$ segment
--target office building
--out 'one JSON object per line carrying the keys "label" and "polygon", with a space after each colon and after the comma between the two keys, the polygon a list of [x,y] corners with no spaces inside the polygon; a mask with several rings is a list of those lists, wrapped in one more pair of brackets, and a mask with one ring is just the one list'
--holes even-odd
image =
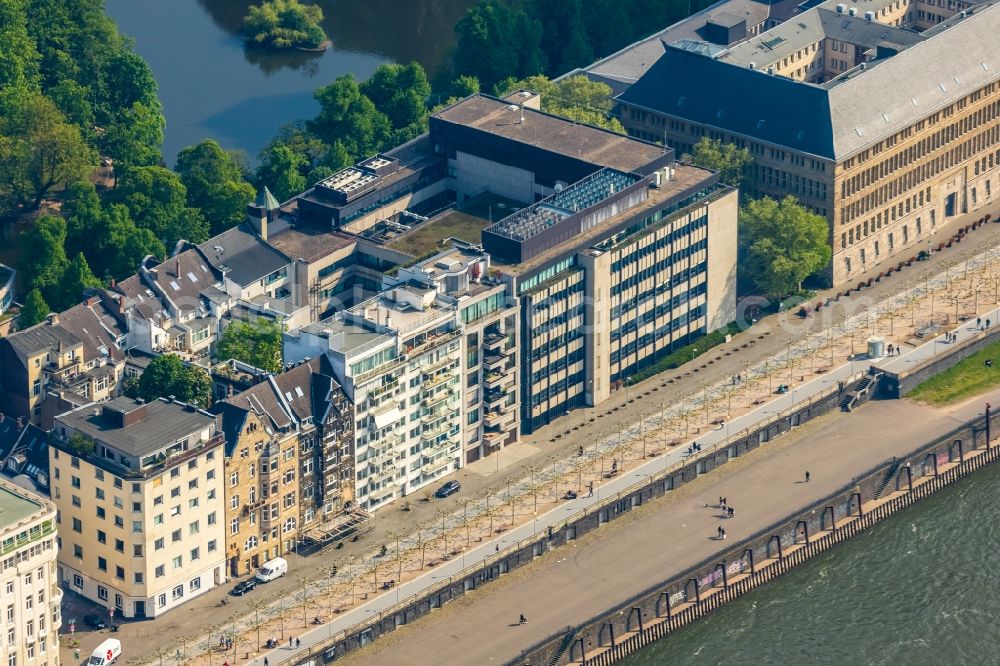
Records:
{"label": "office building", "polygon": [[755,160],[743,188],[748,195],[793,196],[828,220],[833,257],[825,276],[834,285],[849,284],[863,272],[910,258],[947,238],[952,222],[992,205],[1000,179],[999,69],[991,42],[1000,28],[1000,7],[987,2],[948,2],[869,0],[847,3],[828,0],[800,12],[756,36],[734,35],[718,42],[681,40],[663,45],[663,54],[617,98],[621,120],[631,135],[665,143],[684,154],[704,136],[747,148]]}

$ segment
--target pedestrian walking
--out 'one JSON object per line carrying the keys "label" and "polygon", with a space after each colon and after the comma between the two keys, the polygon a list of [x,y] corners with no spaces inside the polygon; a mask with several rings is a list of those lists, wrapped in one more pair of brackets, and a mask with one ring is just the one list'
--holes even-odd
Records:
{"label": "pedestrian walking", "polygon": [[527,622],[526,618],[524,614],[520,614],[519,617],[519,625],[523,625]]}
{"label": "pedestrian walking", "polygon": [[593,482],[588,483],[588,497],[592,497],[593,495]]}
{"label": "pedestrian walking", "polygon": [[977,318],[976,324],[977,328],[981,328],[982,320],[981,318]]}
{"label": "pedestrian walking", "polygon": [[726,531],[725,529],[720,527],[721,537],[722,541],[726,539]]}
{"label": "pedestrian walking", "polygon": [[724,499],[721,495],[718,500],[718,504],[719,508],[724,508]]}
{"label": "pedestrian walking", "polygon": [[718,526],[717,529],[717,536],[720,540],[722,538],[723,530],[724,529],[720,526]]}
{"label": "pedestrian walking", "polygon": [[728,512],[728,516],[729,518],[733,518],[735,513],[735,509],[731,507],[730,506],[727,510]]}
{"label": "pedestrian walking", "polygon": [[987,318],[985,321],[985,329],[987,329],[990,327],[991,323],[990,319]]}
{"label": "pedestrian walking", "polygon": [[289,649],[292,649],[293,645],[293,638],[290,636],[288,641],[289,645]]}
{"label": "pedestrian walking", "polygon": [[296,638],[295,643],[295,645],[298,650],[299,646],[300,648],[301,642],[299,638]]}
{"label": "pedestrian walking", "polygon": [[499,552],[499,544],[496,544],[495,548],[495,552]]}
{"label": "pedestrian walking", "polygon": [[805,474],[805,482],[809,483],[811,476],[809,471],[806,471]]}
{"label": "pedestrian walking", "polygon": [[269,666],[269,660],[266,656],[264,659],[264,666]]}
{"label": "pedestrian walking", "polygon": [[890,356],[893,354],[893,346],[894,345],[890,344],[888,346],[888,352]]}

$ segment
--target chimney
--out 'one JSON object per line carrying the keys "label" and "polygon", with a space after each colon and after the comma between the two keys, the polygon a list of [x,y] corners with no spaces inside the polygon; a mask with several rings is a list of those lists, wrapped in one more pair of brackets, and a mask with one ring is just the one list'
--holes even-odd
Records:
{"label": "chimney", "polygon": [[59,324],[59,313],[50,313],[47,318],[47,323],[54,326]]}
{"label": "chimney", "polygon": [[125,304],[125,300],[124,296],[120,296],[116,299],[118,306],[118,314],[123,315],[125,314],[126,305]]}
{"label": "chimney", "polygon": [[248,223],[255,232],[259,235],[262,240],[266,241],[268,237],[268,212],[263,206],[259,206],[255,204],[248,204],[246,210],[246,218]]}
{"label": "chimney", "polygon": [[175,258],[174,275],[179,278],[180,276],[179,258]]}

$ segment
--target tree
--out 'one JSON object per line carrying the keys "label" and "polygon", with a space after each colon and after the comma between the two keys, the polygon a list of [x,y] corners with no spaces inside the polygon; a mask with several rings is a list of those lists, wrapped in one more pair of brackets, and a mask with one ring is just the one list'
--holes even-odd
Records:
{"label": "tree", "polygon": [[156,166],[162,162],[162,146],[164,135],[165,120],[159,102],[154,100],[153,105],[138,101],[121,111],[107,127],[100,140],[101,149],[114,160],[116,185],[120,172],[126,168],[140,166]]}
{"label": "tree", "polygon": [[243,20],[243,35],[248,45],[277,49],[285,49],[298,47],[317,48],[328,39],[320,24],[324,17],[321,8],[314,5],[304,5],[297,0],[268,0],[258,6],[252,5],[248,8],[248,13]]}
{"label": "tree", "polygon": [[394,64],[381,64],[372,75],[360,85],[360,92],[369,98],[378,110],[385,114],[393,128],[397,130],[411,126],[418,126],[421,132],[425,131],[428,111],[427,101],[431,93],[431,87],[424,70],[418,63],[412,62],[406,65]]}
{"label": "tree", "polygon": [[171,353],[155,357],[148,365],[137,382],[130,384],[126,389],[128,395],[151,402],[161,397],[173,396],[180,401],[195,404],[201,407],[208,407],[211,395],[211,379],[204,370],[196,366],[188,366],[177,356]]}
{"label": "tree", "polygon": [[539,22],[528,15],[523,9],[499,0],[486,0],[469,9],[455,27],[457,39],[453,65],[457,74],[475,76],[485,88],[489,88],[506,76],[521,78],[544,72],[544,55],[541,49],[542,30]]}
{"label": "tree", "polygon": [[306,181],[300,170],[305,164],[304,159],[289,147],[282,144],[272,144],[260,155],[260,165],[257,171],[257,179],[259,184],[268,187],[279,201],[284,201],[304,190],[306,186]]}
{"label": "tree", "polygon": [[766,294],[779,297],[800,289],[803,279],[827,266],[830,260],[829,229],[826,219],[809,211],[789,195],[779,202],[769,197],[750,201],[740,210],[739,223],[740,266],[746,270],[749,278],[759,290]]}
{"label": "tree", "polygon": [[231,153],[226,152],[215,140],[205,140],[200,143],[182,150],[178,155],[175,168],[187,190],[187,205],[199,209],[210,224],[213,235],[239,223],[245,216],[246,205],[254,200],[255,190],[244,178],[241,166]]}
{"label": "tree", "polygon": [[84,291],[89,288],[100,287],[102,282],[93,274],[83,252],[79,252],[69,263],[58,285],[58,299],[55,303],[55,307],[59,310],[67,309],[79,303],[83,300]]}
{"label": "tree", "polygon": [[216,357],[222,360],[235,359],[272,373],[280,373],[282,366],[282,326],[273,321],[262,318],[247,322],[237,321],[230,324],[224,331],[216,352]]}
{"label": "tree", "polygon": [[475,76],[461,75],[454,79],[449,86],[448,93],[450,99],[461,99],[476,94],[480,92],[480,82]]}
{"label": "tree", "polygon": [[392,127],[388,117],[377,109],[372,101],[362,93],[358,82],[350,75],[345,75],[315,92],[314,96],[320,105],[320,111],[316,118],[307,122],[306,127],[319,138],[329,145],[339,142],[354,161],[380,151],[391,135]]}
{"label": "tree", "polygon": [[96,154],[82,138],[79,128],[67,122],[51,100],[41,95],[35,94],[8,108],[0,119],[0,193],[13,203],[28,204],[36,210],[44,198],[55,190],[86,177],[98,161]]}
{"label": "tree", "polygon": [[199,210],[187,206],[187,190],[176,173],[161,167],[136,167],[125,170],[117,187],[109,195],[108,202],[123,204],[138,227],[148,229],[170,250],[178,240],[185,239],[193,243],[199,243],[208,239],[208,226]]}
{"label": "tree", "polygon": [[621,133],[626,132],[618,120],[610,115],[612,104],[612,90],[608,85],[590,80],[584,75],[569,77],[556,82],[542,75],[537,75],[518,81],[510,80],[501,82],[497,91],[500,96],[505,96],[517,90],[528,90],[539,94],[541,98],[541,110],[579,122],[593,125]]}
{"label": "tree", "polygon": [[38,85],[40,56],[29,34],[29,22],[26,16],[26,0],[0,0],[0,64],[0,90],[8,88],[21,87],[34,90]]}
{"label": "tree", "polygon": [[26,289],[39,289],[52,302],[52,290],[59,284],[69,263],[64,248],[67,232],[66,222],[61,217],[43,216],[35,221],[34,225],[19,236],[19,243],[22,259],[18,271]]}
{"label": "tree", "polygon": [[562,73],[591,63],[594,59],[594,53],[589,42],[582,18],[582,10],[580,0],[562,0],[558,2],[536,2],[535,12],[542,26],[541,47],[545,54],[549,71]]}
{"label": "tree", "polygon": [[719,172],[722,182],[733,187],[739,187],[749,171],[753,158],[747,148],[740,148],[731,143],[723,143],[719,140],[702,137],[694,147],[691,159],[693,163],[704,168]]}
{"label": "tree", "polygon": [[18,327],[23,330],[44,320],[51,311],[51,310],[38,289],[32,289],[28,294],[20,311],[20,315],[17,321]]}

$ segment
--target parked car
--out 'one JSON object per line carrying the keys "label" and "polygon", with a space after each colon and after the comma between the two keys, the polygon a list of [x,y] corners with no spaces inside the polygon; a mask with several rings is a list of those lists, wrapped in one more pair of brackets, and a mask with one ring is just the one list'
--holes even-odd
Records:
{"label": "parked car", "polygon": [[235,596],[242,596],[256,588],[258,582],[255,576],[238,583],[231,589],[231,594]]}
{"label": "parked car", "polygon": [[121,642],[116,639],[109,638],[100,644],[93,652],[91,657],[87,662],[87,666],[108,666],[116,661],[121,656]]}
{"label": "parked car", "polygon": [[85,625],[94,630],[101,630],[107,628],[107,624],[100,615],[94,613],[85,615],[84,620]]}
{"label": "parked car", "polygon": [[255,576],[258,582],[265,583],[279,578],[287,573],[288,569],[287,561],[283,558],[277,557],[264,563],[260,568]]}
{"label": "parked car", "polygon": [[435,495],[438,498],[445,498],[459,491],[461,487],[460,482],[453,480],[451,480],[442,485],[436,492]]}

